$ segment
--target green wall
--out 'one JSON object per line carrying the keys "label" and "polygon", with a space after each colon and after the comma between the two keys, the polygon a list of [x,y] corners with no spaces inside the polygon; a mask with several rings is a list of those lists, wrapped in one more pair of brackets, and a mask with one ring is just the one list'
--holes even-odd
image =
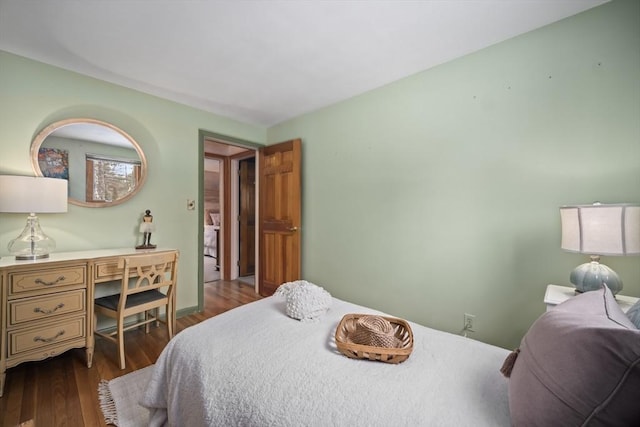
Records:
{"label": "green wall", "polygon": [[[559,205],[598,202],[640,202],[640,2],[616,1],[313,113],[289,121],[267,130],[269,143],[303,137],[303,277],[322,286],[338,297],[371,306],[438,329],[460,332],[464,313],[476,314],[474,338],[507,347],[515,347],[532,322],[544,311],[543,297],[547,283],[569,285],[569,271],[589,258],[560,250]],[[640,297],[640,257],[604,257],[602,261],[618,271],[625,285],[624,294]]]}
{"label": "green wall", "polygon": [[[187,211],[187,199],[198,200],[199,141],[198,130],[203,129],[238,138],[263,143],[267,136],[264,128],[241,123],[165,100],[0,51],[0,174],[34,175],[30,160],[30,143],[41,129],[56,121],[73,117],[89,117],[112,123],[131,135],[139,143],[147,158],[150,174],[141,192],[126,203],[111,208],[87,208],[70,205],[68,213],[41,215],[43,230],[57,241],[57,251],[70,251],[101,248],[132,247],[141,243],[138,226],[145,209],[151,209],[157,229],[151,241],[159,246],[177,248],[181,252],[177,300],[178,310],[190,310],[198,305],[198,233],[202,227],[198,217],[199,209]],[[0,214],[0,256],[7,255],[7,244],[20,233],[26,222],[26,214]]]}

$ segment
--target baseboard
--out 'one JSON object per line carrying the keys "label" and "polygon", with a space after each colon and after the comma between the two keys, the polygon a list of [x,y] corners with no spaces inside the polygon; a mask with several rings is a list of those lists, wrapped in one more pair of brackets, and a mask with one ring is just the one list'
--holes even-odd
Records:
{"label": "baseboard", "polygon": [[197,306],[193,306],[191,307],[183,308],[176,311],[176,318],[178,318],[189,315],[197,313],[199,313],[198,307]]}

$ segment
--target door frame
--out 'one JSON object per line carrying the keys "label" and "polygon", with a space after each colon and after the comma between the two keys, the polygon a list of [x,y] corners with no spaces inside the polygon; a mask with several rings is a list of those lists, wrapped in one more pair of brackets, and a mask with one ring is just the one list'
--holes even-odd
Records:
{"label": "door frame", "polygon": [[[199,129],[198,136],[198,182],[197,223],[198,282],[198,311],[202,312],[204,308],[204,216],[204,175],[205,141],[209,140],[221,144],[243,148],[254,151],[256,159],[256,169],[258,166],[258,150],[266,145],[250,141],[208,131]],[[229,247],[222,242],[223,252],[218,249],[218,253],[222,255],[221,275],[223,270],[229,275],[230,264]],[[226,158],[230,161],[225,162],[225,176],[220,179],[225,181],[225,186],[228,186],[232,168],[227,166],[238,161],[234,156],[231,155]],[[221,224],[222,240],[228,240],[229,231],[231,230],[230,223],[227,218],[226,224]],[[225,200],[221,200],[226,206],[222,209],[227,209],[230,204],[229,192],[225,191],[223,196]],[[256,182],[256,206],[258,206],[259,200],[259,180],[257,177]],[[258,269],[259,251],[259,245],[256,243],[256,270]],[[224,215],[221,215],[221,220],[224,221]],[[257,291],[257,280],[256,282],[256,293]]]}

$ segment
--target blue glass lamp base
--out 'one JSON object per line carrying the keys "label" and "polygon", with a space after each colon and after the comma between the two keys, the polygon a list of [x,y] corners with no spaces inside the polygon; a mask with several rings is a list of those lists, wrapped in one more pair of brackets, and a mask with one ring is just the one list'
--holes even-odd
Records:
{"label": "blue glass lamp base", "polygon": [[570,281],[576,288],[576,292],[586,292],[601,289],[601,285],[605,283],[614,295],[623,290],[623,284],[617,273],[607,266],[596,261],[592,261],[581,265],[575,268],[570,275]]}

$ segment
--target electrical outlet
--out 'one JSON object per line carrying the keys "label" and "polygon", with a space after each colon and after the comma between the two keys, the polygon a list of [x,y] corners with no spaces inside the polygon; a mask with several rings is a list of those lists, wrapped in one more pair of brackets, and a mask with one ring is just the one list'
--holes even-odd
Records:
{"label": "electrical outlet", "polygon": [[475,332],[474,322],[475,320],[475,315],[472,314],[464,313],[464,324],[463,331],[470,332]]}

